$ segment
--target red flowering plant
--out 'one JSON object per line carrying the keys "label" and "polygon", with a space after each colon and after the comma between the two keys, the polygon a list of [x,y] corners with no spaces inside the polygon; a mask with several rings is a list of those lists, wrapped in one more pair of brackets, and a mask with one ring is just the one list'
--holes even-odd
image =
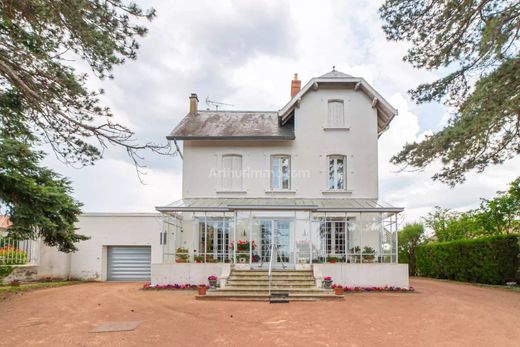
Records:
{"label": "red flowering plant", "polygon": [[332,287],[333,289],[338,288],[342,288],[346,292],[414,292],[415,290],[413,287],[405,288],[393,286],[375,287],[377,286],[369,287],[362,287],[358,286],[354,287],[342,286],[337,284],[333,284]]}
{"label": "red flowering plant", "polygon": [[322,284],[323,288],[327,289],[331,289],[332,283],[333,282],[331,277],[329,276],[325,276],[322,282]]}
{"label": "red flowering plant", "polygon": [[180,289],[197,289],[198,286],[194,284],[170,284],[160,285],[161,284],[154,285],[150,284],[152,283],[148,283],[143,286],[143,289],[147,289],[153,290],[151,289],[160,290],[167,289],[171,290]]}
{"label": "red flowering plant", "polygon": [[216,276],[213,275],[208,277],[209,287],[212,288],[216,288],[217,286],[217,280],[218,280],[217,276]]}
{"label": "red flowering plant", "polygon": [[[249,252],[250,248],[250,241],[246,240],[238,240],[237,245],[237,252]],[[252,241],[251,242],[251,248],[253,251],[256,247],[256,244],[254,240]],[[231,242],[229,247],[232,251],[234,248],[234,244],[235,243]]]}

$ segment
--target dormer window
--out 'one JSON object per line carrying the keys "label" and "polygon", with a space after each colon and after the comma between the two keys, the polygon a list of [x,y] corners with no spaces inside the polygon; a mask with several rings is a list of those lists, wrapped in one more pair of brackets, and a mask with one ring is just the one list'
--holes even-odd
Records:
{"label": "dormer window", "polygon": [[332,155],[328,157],[328,190],[345,190],[345,156],[341,155]]}
{"label": "dormer window", "polygon": [[272,155],[271,158],[271,190],[290,190],[290,155]]}
{"label": "dormer window", "polygon": [[346,126],[345,123],[344,104],[344,100],[328,100],[328,113],[327,126],[333,128],[342,128]]}
{"label": "dormer window", "polygon": [[222,190],[237,191],[242,190],[242,155],[229,154],[231,155],[224,155],[222,158]]}

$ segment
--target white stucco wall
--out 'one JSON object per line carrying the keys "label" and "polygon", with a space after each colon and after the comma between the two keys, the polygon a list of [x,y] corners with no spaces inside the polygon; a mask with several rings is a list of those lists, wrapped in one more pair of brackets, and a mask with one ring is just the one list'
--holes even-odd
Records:
{"label": "white stucco wall", "polygon": [[159,214],[151,213],[92,213],[80,215],[77,233],[91,237],[91,239],[77,243],[78,251],[68,254],[59,251],[55,248],[41,245],[38,266],[38,278],[74,278],[86,280],[106,280],[107,270],[107,246],[151,246],[151,261],[157,263],[162,261],[162,247],[159,242],[162,225],[162,220]]}
{"label": "white stucco wall", "polygon": [[[284,197],[327,197],[378,198],[377,126],[377,112],[371,106],[371,101],[364,93],[350,89],[321,89],[307,93],[303,98],[299,107],[295,111],[295,141],[184,141],[183,180],[183,197],[265,197],[269,196]],[[274,154],[291,154],[291,171],[306,170],[310,175],[292,178],[290,193],[269,193],[270,184],[268,175],[253,177],[247,174],[247,170],[258,172],[270,169],[270,156]],[[243,192],[238,193],[221,192],[222,185],[220,177],[209,177],[212,169],[221,170],[222,154],[239,154],[243,156],[242,167],[246,174],[243,181]],[[335,155],[347,156],[347,193],[327,193],[327,155]],[[340,99],[345,101],[345,113],[349,129],[326,130],[327,107],[329,99]]]}
{"label": "white stucco wall", "polygon": [[202,284],[208,284],[208,276],[216,276],[220,279],[227,277],[230,272],[231,264],[215,263],[177,263],[175,264],[152,264],[152,271],[151,284],[154,285],[177,284],[193,284],[197,285]]}
{"label": "white stucco wall", "polygon": [[314,264],[313,267],[315,276],[319,285],[321,285],[321,281],[325,276],[330,276],[335,284],[351,287],[361,286],[360,287],[374,286],[379,287],[388,286],[392,286],[404,288],[409,288],[408,264],[355,264],[341,263],[331,264],[327,263],[325,264]]}

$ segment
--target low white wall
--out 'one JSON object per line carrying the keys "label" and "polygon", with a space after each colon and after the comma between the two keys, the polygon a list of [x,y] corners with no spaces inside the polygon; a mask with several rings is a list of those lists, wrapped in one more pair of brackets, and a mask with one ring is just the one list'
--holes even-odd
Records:
{"label": "low white wall", "polygon": [[228,276],[231,264],[219,263],[176,263],[174,264],[152,263],[151,268],[152,275],[151,280],[151,285],[180,284],[208,284],[208,277],[213,275],[219,277],[219,278]]}
{"label": "low white wall", "polygon": [[77,251],[71,255],[70,268],[70,277],[91,280],[106,280],[107,274],[107,246],[151,246],[151,263],[162,262],[162,248],[159,242],[162,225],[162,221],[160,215],[156,214],[136,213],[106,214],[100,213],[82,214],[77,225],[79,233],[90,237],[90,239],[79,243]]}
{"label": "low white wall", "polygon": [[333,283],[344,286],[353,287],[358,286],[362,287],[373,286],[379,287],[386,286],[392,286],[404,288],[409,288],[408,264],[360,264],[340,263],[332,264],[329,263],[325,264],[313,264],[314,274],[319,285],[324,277],[328,276],[332,277]]}
{"label": "low white wall", "polygon": [[159,242],[162,223],[160,215],[153,213],[88,213],[80,216],[77,225],[77,233],[91,237],[91,239],[77,243],[77,252],[67,254],[59,252],[57,248],[45,246],[41,242],[39,250],[37,274],[33,274],[32,280],[51,278],[67,278],[87,280],[106,280],[107,272],[107,246],[151,246],[151,263],[162,262],[162,247]]}

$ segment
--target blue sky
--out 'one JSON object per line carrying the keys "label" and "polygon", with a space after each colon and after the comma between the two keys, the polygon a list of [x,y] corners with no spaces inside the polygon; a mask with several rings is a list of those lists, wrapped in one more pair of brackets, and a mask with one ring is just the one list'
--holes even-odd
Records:
{"label": "blue sky", "polygon": [[[434,72],[415,70],[402,60],[408,44],[386,41],[377,12],[380,3],[375,1],[164,1],[136,1],[143,6],[156,8],[158,17],[148,25],[150,33],[142,39],[138,59],[115,69],[115,81],[89,80],[92,88],[103,87],[106,91],[104,102],[114,110],[117,120],[131,127],[141,141],[164,142],[167,134],[187,112],[189,93],[197,92],[204,108],[205,97],[235,105],[234,109],[279,109],[288,101],[290,84],[293,73],[298,72],[303,84],[311,78],[329,72],[334,64],[339,71],[365,78],[398,109],[400,114],[380,140],[380,198],[396,205],[406,206],[406,221],[417,220],[435,205],[463,209],[477,206],[481,197],[492,197],[497,190],[502,190],[520,171],[520,160],[516,158],[505,165],[490,168],[482,174],[470,174],[466,183],[453,189],[430,180],[436,165],[420,173],[397,173],[387,160],[406,143],[443,128],[449,110],[440,104],[414,105],[406,91],[439,76]],[[72,179],[76,198],[83,202],[85,212],[153,211],[155,207],[181,198],[181,162],[179,157],[163,157],[148,153],[144,156],[147,168],[144,185],[139,182],[132,164],[121,149],[110,147],[96,166],[78,169],[64,166],[50,155],[46,160],[46,164]]]}

